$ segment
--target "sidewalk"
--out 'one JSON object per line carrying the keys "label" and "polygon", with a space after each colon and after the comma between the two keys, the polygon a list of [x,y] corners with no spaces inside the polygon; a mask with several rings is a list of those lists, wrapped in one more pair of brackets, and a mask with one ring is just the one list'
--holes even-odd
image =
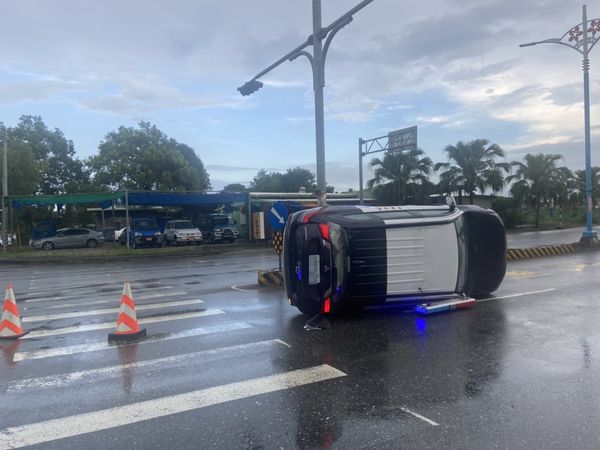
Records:
{"label": "sidewalk", "polygon": [[559,230],[537,231],[527,231],[523,232],[519,231],[511,230],[507,232],[507,238],[508,248],[529,248],[545,246],[550,246],[560,244],[571,244],[579,241],[584,227],[577,227],[579,228],[574,228]]}

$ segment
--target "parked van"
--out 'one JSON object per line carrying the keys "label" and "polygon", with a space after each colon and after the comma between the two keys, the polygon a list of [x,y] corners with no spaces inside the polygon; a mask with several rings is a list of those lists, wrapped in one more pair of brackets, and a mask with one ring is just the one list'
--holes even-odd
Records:
{"label": "parked van", "polygon": [[506,269],[506,239],[504,226],[500,218],[494,211],[476,206],[457,206],[453,203],[448,206],[405,206],[383,207],[335,206],[310,209],[292,214],[284,233],[284,280],[289,301],[305,314],[330,313],[344,305],[364,306],[389,302],[399,302],[409,306],[458,294],[473,296],[487,295],[497,289],[504,277]]}

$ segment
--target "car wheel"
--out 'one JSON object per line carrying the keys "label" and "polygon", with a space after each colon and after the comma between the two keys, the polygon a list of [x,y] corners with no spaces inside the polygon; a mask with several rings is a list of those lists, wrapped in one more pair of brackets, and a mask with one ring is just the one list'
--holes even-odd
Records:
{"label": "car wheel", "polygon": [[158,242],[160,243],[156,243],[156,248],[161,248],[162,247],[162,243]]}
{"label": "car wheel", "polygon": [[208,242],[209,244],[213,244],[215,241],[214,237],[212,234],[208,236]]}
{"label": "car wheel", "polygon": [[137,245],[135,241],[131,244],[131,247],[134,249],[138,248],[137,247]]}
{"label": "car wheel", "polygon": [[47,250],[52,250],[56,247],[55,246],[52,242],[48,241],[42,244],[42,249]]}
{"label": "car wheel", "polygon": [[96,248],[98,244],[98,242],[94,239],[89,239],[86,244],[87,247],[90,248]]}
{"label": "car wheel", "polygon": [[177,237],[175,235],[172,242],[175,247],[179,246],[178,245]]}

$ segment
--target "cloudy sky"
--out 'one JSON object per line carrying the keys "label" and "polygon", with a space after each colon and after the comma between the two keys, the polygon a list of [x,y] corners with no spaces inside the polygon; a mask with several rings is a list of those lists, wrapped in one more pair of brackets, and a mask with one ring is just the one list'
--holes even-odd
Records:
{"label": "cloudy sky", "polygon": [[[233,182],[248,183],[260,168],[281,171],[298,166],[315,170],[315,149],[311,69],[306,59],[287,62],[263,78],[266,87],[248,97],[241,97],[235,88],[302,42],[312,32],[311,0],[139,0],[94,2],[82,0],[4,0],[0,30],[0,120],[12,127],[23,114],[40,115],[50,128],[58,127],[73,141],[81,159],[93,154],[106,134],[122,125],[134,126],[141,120],[150,121],[171,137],[194,148],[208,169],[214,189]],[[583,168],[583,89],[580,53],[557,44],[518,48],[519,43],[561,36],[581,21],[582,3],[568,0],[376,0],[359,13],[334,39],[327,59],[325,97],[327,182],[338,190],[358,187],[358,140],[385,135],[390,131],[418,125],[419,146],[435,161],[445,161],[443,148],[460,140],[486,138],[504,147],[510,160],[520,160],[528,151],[564,154],[564,164],[574,169]],[[593,164],[600,165],[600,49],[593,48],[590,77]],[[360,0],[322,0],[324,27],[356,4]],[[600,3],[588,2],[588,19],[600,18]]]}

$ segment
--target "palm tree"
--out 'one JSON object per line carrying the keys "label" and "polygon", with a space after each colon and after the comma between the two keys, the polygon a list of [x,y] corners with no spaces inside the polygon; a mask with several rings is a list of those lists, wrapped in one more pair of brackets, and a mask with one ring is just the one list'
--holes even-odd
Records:
{"label": "palm tree", "polygon": [[[591,168],[592,182],[592,199],[594,207],[596,206],[600,197],[600,167],[595,166]],[[576,170],[575,173],[575,181],[577,192],[578,190],[577,198],[580,204],[585,204],[585,184],[585,170]]]}
{"label": "palm tree", "polygon": [[431,185],[428,179],[433,164],[432,160],[424,155],[424,151],[418,148],[410,151],[395,153],[386,153],[383,159],[375,158],[370,162],[370,167],[374,168],[374,178],[367,182],[368,189],[373,189],[376,197],[381,203],[403,204],[410,195],[417,200],[422,200],[430,193],[426,191]]}
{"label": "palm tree", "polygon": [[447,193],[458,192],[460,199],[463,191],[470,196],[470,204],[473,204],[475,191],[479,190],[482,194],[488,186],[494,192],[500,191],[505,183],[503,172],[509,173],[511,164],[495,162],[497,157],[505,157],[504,151],[496,144],[491,143],[485,139],[477,139],[467,142],[459,141],[455,146],[449,145],[444,150],[448,155],[449,162],[435,164],[435,170],[446,169],[440,176],[440,188]]}
{"label": "palm tree", "polygon": [[551,198],[556,190],[557,180],[560,176],[560,172],[556,166],[556,161],[562,159],[562,156],[558,154],[538,154],[526,154],[524,158],[525,164],[516,161],[511,163],[518,168],[515,174],[507,177],[506,182],[516,181],[511,188],[511,194],[517,199],[528,204],[535,209],[535,227],[539,229],[539,217],[541,204]]}

